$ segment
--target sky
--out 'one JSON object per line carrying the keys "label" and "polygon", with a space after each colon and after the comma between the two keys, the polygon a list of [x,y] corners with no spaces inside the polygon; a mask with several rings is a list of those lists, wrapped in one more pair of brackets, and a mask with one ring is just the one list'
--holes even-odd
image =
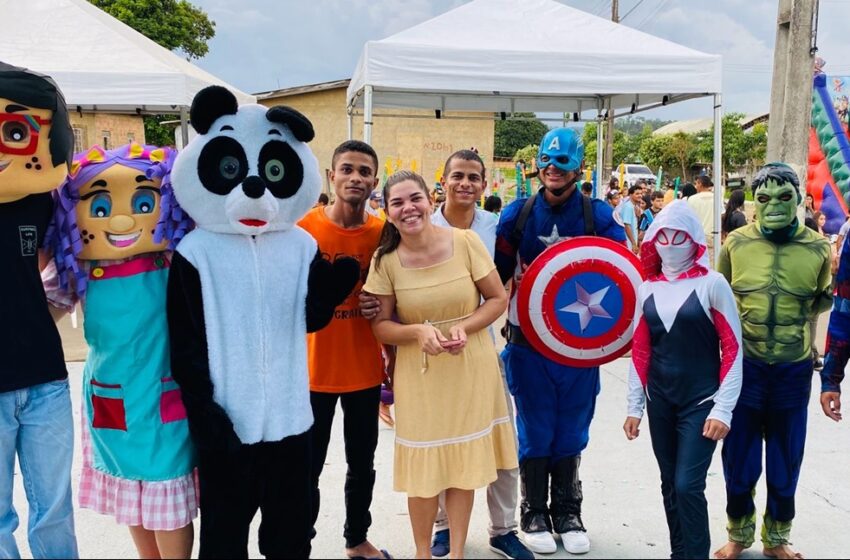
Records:
{"label": "sky", "polygon": [[[350,78],[365,42],[386,37],[464,4],[468,0],[284,0],[190,0],[203,9],[216,22],[216,36],[209,44],[209,54],[194,63],[243,91],[253,93],[275,89]],[[778,0],[620,0],[621,24],[705,52],[723,55],[723,102],[725,111],[758,114],[768,112]],[[832,75],[850,75],[850,0],[820,0],[817,46],[819,55],[828,62],[823,70]],[[684,102],[642,113],[643,117],[670,120],[711,117],[711,98]],[[555,0],[572,7],[607,18],[611,16],[611,0]],[[517,25],[534,25],[533,21],[522,21]]]}

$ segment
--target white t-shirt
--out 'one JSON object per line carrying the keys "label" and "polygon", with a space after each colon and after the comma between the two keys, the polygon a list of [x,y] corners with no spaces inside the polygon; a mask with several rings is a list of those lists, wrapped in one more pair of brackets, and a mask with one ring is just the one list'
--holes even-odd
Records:
{"label": "white t-shirt", "polygon": [[[478,235],[490,254],[491,258],[494,258],[496,239],[496,231],[498,223],[498,218],[495,214],[476,208],[473,220],[470,229]],[[431,220],[434,225],[445,227],[452,227],[447,221],[443,213],[444,207],[436,209],[432,216]]]}
{"label": "white t-shirt", "polygon": [[714,227],[713,216],[714,218],[714,193],[710,191],[706,191],[695,194],[687,199],[688,204],[694,211],[697,215],[700,221],[709,244],[713,242],[712,234]]}

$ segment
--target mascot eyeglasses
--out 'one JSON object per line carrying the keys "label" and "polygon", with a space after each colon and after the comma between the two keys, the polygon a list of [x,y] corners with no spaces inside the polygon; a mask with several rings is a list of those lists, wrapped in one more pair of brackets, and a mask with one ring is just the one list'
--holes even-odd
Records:
{"label": "mascot eyeglasses", "polygon": [[42,126],[51,124],[51,120],[41,118],[37,116],[17,114],[0,113],[0,153],[25,156],[34,154],[37,150],[40,130]]}

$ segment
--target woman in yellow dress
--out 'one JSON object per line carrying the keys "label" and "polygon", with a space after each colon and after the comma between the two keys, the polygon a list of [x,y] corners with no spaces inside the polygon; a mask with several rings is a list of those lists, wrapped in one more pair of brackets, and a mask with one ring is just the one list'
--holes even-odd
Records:
{"label": "woman in yellow dress", "polygon": [[506,294],[488,252],[475,232],[431,225],[432,203],[422,176],[402,170],[391,176],[384,187],[387,221],[364,290],[379,297],[380,312],[371,322],[378,341],[398,347],[394,384],[396,412],[396,433],[394,467],[394,489],[408,494],[408,505],[418,558],[430,558],[430,537],[438,506],[438,494],[446,489],[446,507],[451,535],[450,558],[462,558],[471,513],[475,489],[484,487],[497,478],[497,469],[517,468],[515,435],[507,411],[494,342],[487,329],[506,309]]}

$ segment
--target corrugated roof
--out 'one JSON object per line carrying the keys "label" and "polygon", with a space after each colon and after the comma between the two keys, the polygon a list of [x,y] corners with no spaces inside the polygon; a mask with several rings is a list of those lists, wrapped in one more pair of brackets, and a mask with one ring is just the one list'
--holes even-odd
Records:
{"label": "corrugated roof", "polygon": [[263,92],[254,93],[258,100],[273,98],[290,96],[341,88],[347,88],[350,82],[350,79],[332,81],[291,87]]}

